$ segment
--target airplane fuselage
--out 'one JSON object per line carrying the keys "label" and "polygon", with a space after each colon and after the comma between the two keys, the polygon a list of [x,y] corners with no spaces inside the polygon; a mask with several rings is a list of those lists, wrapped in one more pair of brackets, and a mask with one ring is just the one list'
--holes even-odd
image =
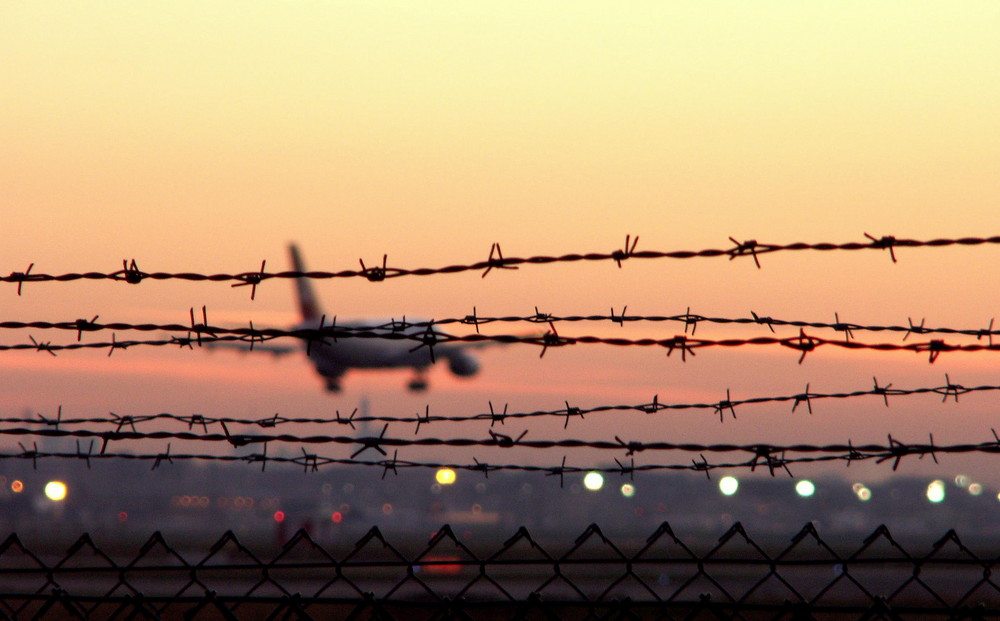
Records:
{"label": "airplane fuselage", "polygon": [[[342,334],[345,328],[384,335],[394,334],[415,337],[401,339],[341,336],[334,340],[333,334],[334,330],[327,321],[322,327],[331,334],[321,341],[303,342],[303,348],[319,374],[326,380],[328,389],[334,391],[339,390],[339,378],[350,369],[380,369],[409,368],[415,371],[416,375],[409,385],[412,390],[421,390],[427,386],[423,375],[426,369],[439,360],[447,360],[451,372],[459,376],[469,376],[478,372],[478,361],[460,348],[442,344],[434,345],[432,354],[430,346],[423,346],[419,339],[426,334],[426,326],[411,326],[423,320],[411,320],[406,324],[396,323],[391,319],[367,319],[362,321],[337,322],[337,331]],[[320,320],[309,320],[296,325],[296,329],[320,329]]]}

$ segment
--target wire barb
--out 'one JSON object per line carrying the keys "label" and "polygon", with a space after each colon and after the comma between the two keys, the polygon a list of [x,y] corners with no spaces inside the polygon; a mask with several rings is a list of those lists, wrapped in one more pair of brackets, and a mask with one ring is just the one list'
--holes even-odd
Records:
{"label": "wire barb", "polygon": [[364,263],[363,259],[359,258],[359,262],[362,269],[361,273],[371,282],[380,282],[385,280],[387,276],[387,254],[384,254],[381,268],[374,266],[370,268],[367,268]]}
{"label": "wire barb", "polygon": [[668,348],[666,356],[670,357],[675,348],[679,348],[681,353],[682,362],[686,362],[686,356],[689,352],[694,357],[696,354],[691,345],[688,344],[688,338],[683,335],[677,335],[671,339],[666,340],[663,344],[663,346]]}
{"label": "wire barb", "polygon": [[236,277],[244,282],[241,282],[232,284],[231,287],[251,286],[251,301],[254,301],[257,287],[266,276],[265,271],[266,260],[262,260],[260,271],[255,273],[251,272],[236,275]]}
{"label": "wire barb", "polygon": [[504,405],[503,411],[500,413],[495,412],[493,407],[492,400],[488,402],[490,413],[490,421],[491,419],[490,427],[492,428],[494,424],[498,422],[502,425],[504,425],[507,414],[508,409],[508,405],[506,402]]}
{"label": "wire barb", "polygon": [[123,280],[130,284],[138,284],[142,282],[142,280],[148,276],[138,268],[137,263],[133,257],[130,264],[123,258],[123,269],[111,275],[115,280]]}
{"label": "wire barb", "polygon": [[17,282],[17,295],[20,297],[22,293],[22,287],[24,283],[30,280],[30,272],[34,265],[33,261],[24,272],[12,272],[7,279],[10,282]]}
{"label": "wire barb", "polygon": [[896,238],[893,236],[884,236],[877,239],[866,232],[864,234],[871,242],[870,247],[877,249],[888,249],[890,253],[891,259],[894,265],[897,261],[894,251],[894,247],[896,244]]}
{"label": "wire barb", "polygon": [[633,256],[639,239],[638,234],[633,241],[629,235],[627,235],[624,247],[625,248],[614,251],[611,255],[620,270],[622,266],[622,261],[626,260]]}
{"label": "wire barb", "polygon": [[732,400],[731,401],[730,389],[727,388],[726,393],[726,399],[721,401],[714,405],[715,412],[719,415],[720,423],[724,422],[724,414],[726,410],[729,410],[734,420],[736,420],[735,406]]}
{"label": "wire barb", "polygon": [[758,242],[755,240],[749,240],[742,242],[737,241],[734,237],[728,237],[735,244],[735,248],[729,250],[728,253],[731,261],[732,260],[739,256],[744,256],[748,254],[752,255],[757,268],[760,269],[761,265],[757,254]]}
{"label": "wire barb", "polygon": [[812,416],[813,412],[811,404],[811,398],[816,395],[810,394],[810,384],[807,382],[805,392],[795,396],[792,410],[793,414],[797,408],[801,403],[805,403],[808,409],[808,413]]}
{"label": "wire barb", "polygon": [[[501,269],[508,269],[517,270],[519,266],[507,265],[502,253],[499,243],[494,242],[491,247],[485,270],[481,276],[481,278],[485,278],[488,273],[494,268]],[[496,253],[496,258],[494,258],[494,253]]]}
{"label": "wire barb", "polygon": [[349,456],[353,459],[368,449],[372,449],[386,457],[387,453],[381,445],[388,427],[388,423],[386,423],[378,437],[361,438],[358,440],[362,443],[362,447]]}

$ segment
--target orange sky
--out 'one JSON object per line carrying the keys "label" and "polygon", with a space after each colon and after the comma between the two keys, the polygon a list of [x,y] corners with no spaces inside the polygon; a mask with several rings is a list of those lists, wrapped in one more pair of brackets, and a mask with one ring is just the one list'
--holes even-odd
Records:
{"label": "orange sky", "polygon": [[[767,2],[736,6],[720,2],[460,2],[172,2],[167,4],[34,2],[0,6],[0,195],[6,239],[0,251],[0,271],[110,271],[133,256],[145,270],[221,272],[287,268],[285,243],[297,239],[313,269],[354,269],[359,257],[411,268],[483,260],[496,240],[508,256],[613,250],[638,233],[641,249],[673,250],[728,246],[728,236],[771,242],[864,240],[863,233],[919,238],[999,233],[1000,105],[1000,6],[992,2]],[[343,396],[323,395],[303,360],[274,361],[176,351],[96,353],[2,354],[5,415],[64,406],[79,416],[129,408],[185,413],[196,409],[247,416],[352,408],[365,393],[386,413],[479,411],[509,394],[521,409],[555,409],[567,398],[596,403],[642,401],[654,394],[715,400],[731,387],[743,395],[784,394],[812,385],[828,391],[865,389],[873,374],[911,386],[940,384],[946,371],[963,384],[998,383],[996,354],[945,356],[932,366],[916,355],[819,352],[799,368],[792,352],[705,351],[687,365],[659,353],[576,347],[538,357],[534,349],[489,351],[480,377],[460,383],[436,371],[428,396],[403,394],[404,374],[348,376]],[[635,313],[746,316],[750,310],[787,319],[891,324],[927,316],[928,324],[979,329],[1000,312],[994,281],[1000,248],[901,250],[895,266],[884,253],[785,254],[763,257],[764,269],[721,259],[523,268],[517,272],[404,279],[378,284],[350,280],[318,286],[328,311],[343,316],[463,316],[475,306],[484,314],[603,313],[626,304]],[[129,287],[114,283],[36,284],[18,298],[10,286],[0,289],[1,319],[184,321],[189,308],[207,304],[214,320],[280,324],[294,320],[290,283],[266,283],[252,304],[244,288],[173,282]],[[784,408],[726,424],[724,436],[742,440],[881,441],[888,430],[919,442],[932,430],[937,442],[986,440],[997,397],[971,395],[944,415],[933,398],[876,412],[835,409],[790,423]],[[635,422],[644,433],[712,440],[720,428],[692,417],[665,427]],[[672,336],[679,328],[656,324],[625,329],[627,335]],[[611,325],[566,327],[568,334],[623,332]],[[604,438],[609,426],[597,420],[577,433]],[[2,343],[26,341],[27,332],[4,332]],[[559,437],[557,425],[531,431],[533,436]],[[735,334],[703,325],[699,337]]]}

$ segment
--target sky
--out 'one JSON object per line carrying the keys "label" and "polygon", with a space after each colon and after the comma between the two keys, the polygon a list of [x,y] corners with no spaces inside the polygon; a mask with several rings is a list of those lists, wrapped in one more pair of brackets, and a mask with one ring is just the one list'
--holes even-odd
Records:
{"label": "sky", "polygon": [[[613,251],[638,234],[640,251],[729,248],[729,236],[772,243],[865,241],[864,233],[917,239],[996,235],[1000,229],[1000,115],[1000,6],[992,2],[630,2],[151,2],[6,2],[0,9],[0,201],[6,238],[0,250],[0,273],[111,271],[133,257],[144,271],[240,272],[290,269],[285,246],[295,240],[311,268],[334,271],[380,262],[407,268],[479,262],[498,241],[507,257]],[[467,382],[435,369],[429,394],[409,395],[404,372],[349,374],[340,395],[325,395],[304,358],[274,359],[223,352],[141,351],[0,354],[2,415],[64,410],[67,416],[168,412],[240,416],[323,415],[352,410],[367,395],[376,414],[483,412],[490,400],[523,411],[650,401],[719,401],[730,388],[736,397],[868,389],[873,376],[902,388],[943,385],[945,374],[962,385],[998,384],[997,353],[946,354],[931,366],[924,355],[820,350],[798,366],[796,353],[779,349],[703,350],[685,363],[662,351],[578,345],[546,353],[524,346],[482,352],[483,372]],[[356,278],[316,284],[327,312],[342,317],[463,317],[475,307],[481,315],[604,314],[627,304],[631,314],[747,317],[750,311],[785,319],[900,325],[926,318],[927,325],[979,329],[1000,313],[994,273],[1000,248],[899,249],[895,265],[884,252],[774,254],[761,261],[712,259],[559,265],[371,283]],[[881,405],[877,399],[817,405],[813,416],[785,407],[755,406],[723,424],[705,412],[655,418],[637,414],[531,424],[530,438],[608,438],[615,435],[700,442],[884,442],[887,434],[913,442],[982,442],[996,426],[996,396],[986,392],[944,404],[934,395]],[[287,326],[296,320],[290,281],[266,281],[252,302],[245,287],[173,281],[129,285],[109,282],[45,283],[0,287],[0,320],[182,322],[204,304],[213,323]],[[1000,488],[1000,476],[991,460],[951,458],[903,464],[906,472],[950,477],[964,470]],[[677,324],[608,324],[560,326],[560,334],[668,338],[683,331]],[[724,328],[702,324],[697,335],[708,338],[768,336],[764,327]],[[562,455],[534,453],[517,458],[554,465]],[[573,454],[577,464],[609,462],[611,455]],[[2,331],[0,343],[27,342],[25,331]],[[464,427],[435,433],[485,436],[485,428]],[[875,478],[892,474],[884,465],[856,471]],[[898,342],[898,335],[866,335],[862,340]],[[55,341],[72,335],[31,334]]]}

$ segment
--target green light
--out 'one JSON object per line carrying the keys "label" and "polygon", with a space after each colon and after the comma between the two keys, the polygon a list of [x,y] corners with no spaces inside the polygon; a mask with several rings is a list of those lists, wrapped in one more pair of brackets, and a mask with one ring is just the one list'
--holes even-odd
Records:
{"label": "green light", "polygon": [[588,472],[585,476],[583,481],[585,488],[591,491],[598,491],[603,487],[604,481],[604,477],[598,472]]}
{"label": "green light", "polygon": [[726,476],[721,479],[719,483],[719,488],[722,493],[727,496],[732,496],[737,492],[739,485],[738,480],[732,476]]}
{"label": "green light", "polygon": [[798,495],[802,497],[808,497],[812,496],[815,492],[815,485],[811,481],[807,480],[801,480],[795,485],[795,490]]}
{"label": "green light", "polygon": [[926,492],[926,496],[929,501],[933,503],[941,503],[945,498],[945,485],[943,481],[939,480],[934,480],[928,486]]}

